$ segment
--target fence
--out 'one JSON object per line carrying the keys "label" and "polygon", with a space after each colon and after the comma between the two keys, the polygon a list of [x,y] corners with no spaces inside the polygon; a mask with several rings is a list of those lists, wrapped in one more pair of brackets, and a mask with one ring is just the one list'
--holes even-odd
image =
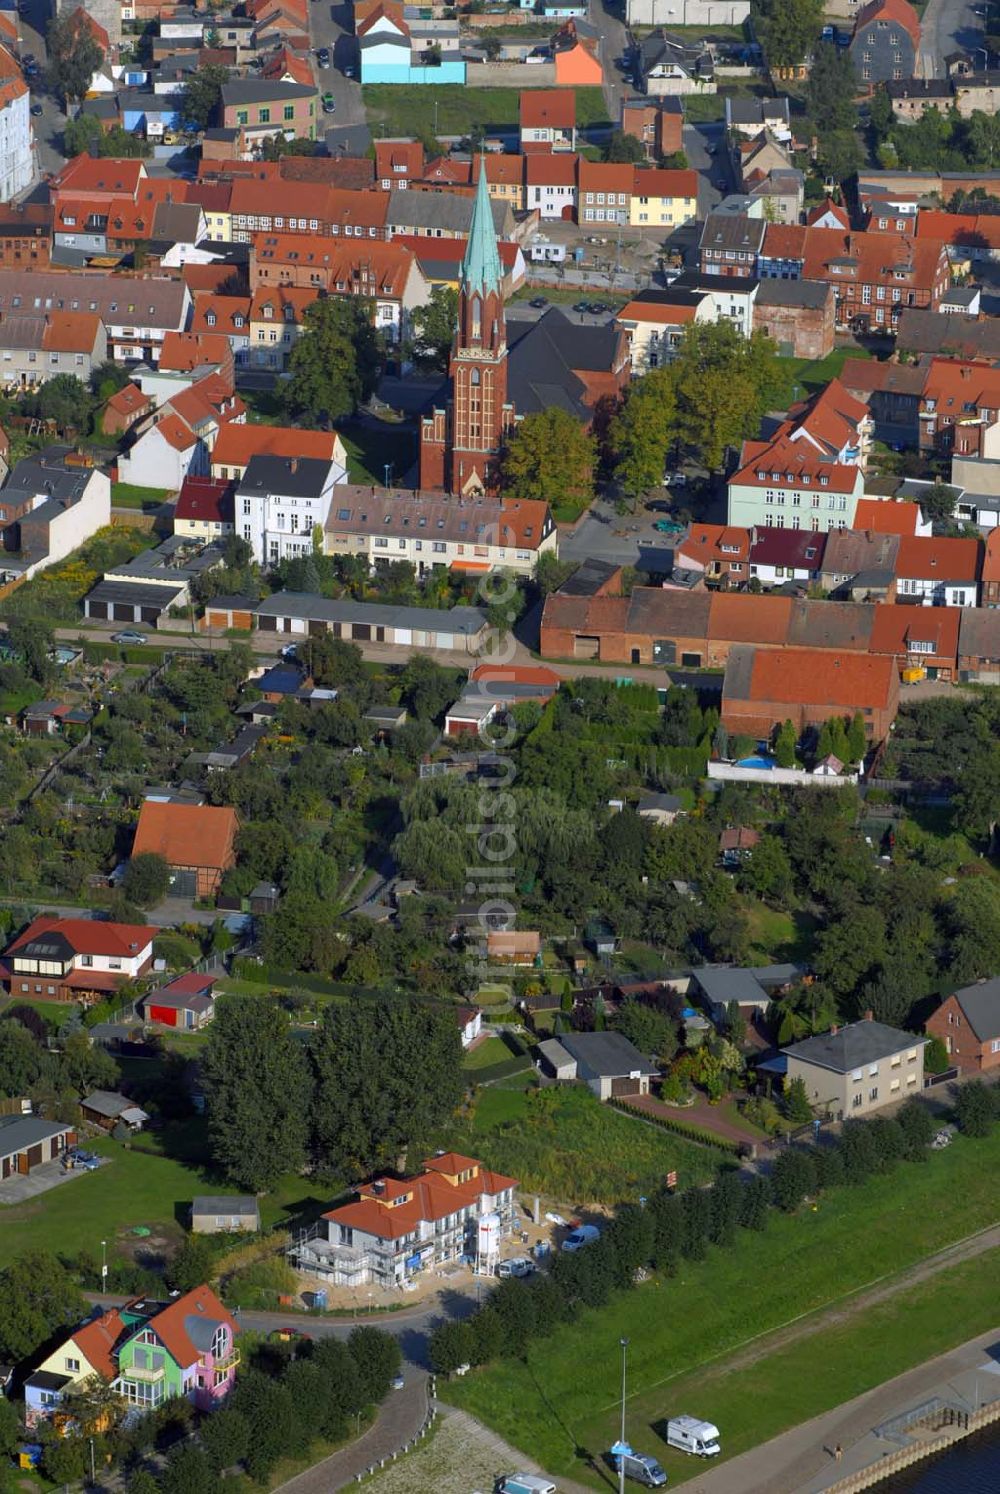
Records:
{"label": "fence", "polygon": [[818,775],[802,769],[784,769],[778,767],[759,769],[712,761],[708,763],[707,775],[710,780],[717,780],[754,783],[768,785],[774,784],[838,788],[858,783],[858,773],[836,775]]}
{"label": "fence", "polygon": [[824,1494],[857,1494],[884,1481],[894,1474],[938,1454],[953,1444],[1000,1420],[1000,1400],[994,1400],[963,1419],[960,1424],[944,1428],[935,1436],[915,1443],[883,1456],[876,1462],[827,1486]]}

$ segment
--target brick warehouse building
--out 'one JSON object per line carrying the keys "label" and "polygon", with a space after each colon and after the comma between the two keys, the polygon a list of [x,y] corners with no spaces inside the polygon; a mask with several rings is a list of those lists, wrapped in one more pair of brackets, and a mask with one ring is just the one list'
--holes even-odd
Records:
{"label": "brick warehouse building", "polygon": [[838,652],[832,655],[817,649],[788,649],[780,651],[741,644],[732,648],[727,664],[722,697],[722,723],[730,733],[768,739],[775,727],[790,719],[798,736],[810,727],[818,727],[835,716],[848,717],[861,712],[868,741],[880,742],[887,736],[899,706],[899,673],[894,659],[861,653]]}

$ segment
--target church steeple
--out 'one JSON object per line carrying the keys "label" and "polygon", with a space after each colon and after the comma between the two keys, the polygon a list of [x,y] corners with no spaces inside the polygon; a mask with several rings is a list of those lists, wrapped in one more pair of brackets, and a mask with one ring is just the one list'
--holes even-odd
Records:
{"label": "church steeple", "polygon": [[502,270],[487,181],[485,156],[481,154],[478,184],[461,274],[461,287],[467,294],[476,291],[484,297],[491,292],[501,296]]}

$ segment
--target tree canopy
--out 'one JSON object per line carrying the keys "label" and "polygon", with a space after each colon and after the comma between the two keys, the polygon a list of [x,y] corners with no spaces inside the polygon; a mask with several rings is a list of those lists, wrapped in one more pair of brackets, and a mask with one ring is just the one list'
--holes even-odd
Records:
{"label": "tree canopy", "polygon": [[514,427],[509,436],[502,456],[501,475],[504,487],[517,497],[543,500],[551,505],[568,502],[582,507],[592,499],[594,486],[595,443],[591,434],[567,411],[555,406],[528,415]]}
{"label": "tree canopy", "polygon": [[100,69],[104,61],[103,51],[87,28],[82,25],[75,14],[63,14],[50,22],[45,36],[48,56],[47,77],[50,87],[70,101],[79,101],[86,96],[95,72]]}
{"label": "tree canopy", "polygon": [[372,324],[369,302],[356,298],[332,296],[316,300],[304,310],[302,332],[292,348],[288,364],[290,376],[281,393],[289,411],[326,425],[354,414],[360,404],[370,398],[378,383],[384,358],[383,340]]}
{"label": "tree canopy", "polygon": [[433,288],[429,302],[414,309],[411,318],[414,330],[413,352],[416,362],[421,366],[442,371],[447,369],[458,317],[458,293],[452,286],[438,285]]}

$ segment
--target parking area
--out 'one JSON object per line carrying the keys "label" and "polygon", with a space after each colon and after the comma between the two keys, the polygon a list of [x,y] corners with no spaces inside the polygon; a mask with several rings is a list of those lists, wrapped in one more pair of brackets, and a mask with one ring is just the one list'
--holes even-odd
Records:
{"label": "parking area", "polygon": [[[0,1183],[0,1206],[20,1204],[76,1178],[87,1175],[84,1167],[64,1168],[59,1158],[36,1166],[27,1174],[15,1174]],[[104,1166],[106,1159],[101,1158],[99,1163]]]}

